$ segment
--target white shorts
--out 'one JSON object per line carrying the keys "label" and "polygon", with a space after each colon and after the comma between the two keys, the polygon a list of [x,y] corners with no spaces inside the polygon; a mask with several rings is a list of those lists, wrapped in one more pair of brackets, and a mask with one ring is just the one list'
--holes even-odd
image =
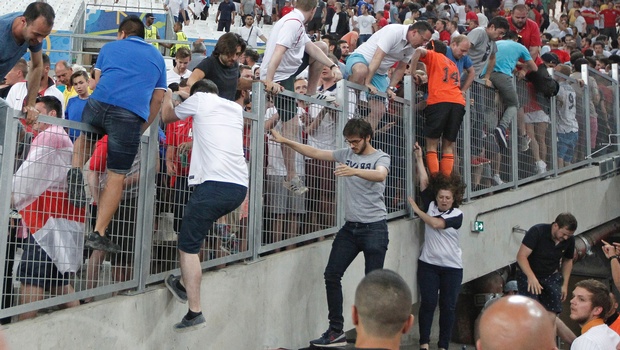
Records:
{"label": "white shorts", "polygon": [[529,124],[536,123],[549,123],[550,119],[548,115],[541,110],[540,110],[532,112],[526,113],[525,112],[525,117],[524,119],[525,123]]}

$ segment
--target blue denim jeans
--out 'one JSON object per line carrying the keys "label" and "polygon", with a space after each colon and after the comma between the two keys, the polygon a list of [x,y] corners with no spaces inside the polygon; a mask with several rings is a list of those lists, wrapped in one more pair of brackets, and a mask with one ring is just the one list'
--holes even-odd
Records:
{"label": "blue denim jeans", "polygon": [[[124,108],[105,103],[89,98],[82,115],[82,121],[93,126],[101,129],[104,133],[108,135],[108,148],[107,169],[119,174],[127,174],[130,170],[140,145],[141,129],[145,122],[145,120],[136,114]],[[83,132],[87,140],[92,140],[101,138],[104,135]]]}
{"label": "blue denim jeans", "polygon": [[421,303],[418,316],[419,322],[420,344],[428,344],[430,341],[430,336],[434,313],[438,303],[440,307],[439,334],[438,347],[447,349],[450,341],[455,317],[455,313],[457,301],[461,286],[463,275],[463,269],[445,267],[429,264],[418,259],[417,281],[420,291]]}
{"label": "blue denim jeans", "polygon": [[212,228],[217,219],[231,212],[241,205],[246,195],[247,187],[232,183],[212,181],[205,181],[195,187],[186,206],[181,225],[181,230],[178,239],[178,249],[189,254],[198,254],[205,237]]}
{"label": "blue denim jeans", "polygon": [[384,261],[388,245],[388,235],[387,224],[385,220],[381,220],[373,223],[360,223],[346,222],[344,226],[338,232],[333,243],[327,266],[324,273],[328,307],[328,315],[330,328],[337,331],[343,330],[344,323],[343,312],[343,300],[341,279],[349,265],[353,262],[359,252],[363,252],[365,259],[365,272],[366,274],[374,270],[383,268]]}

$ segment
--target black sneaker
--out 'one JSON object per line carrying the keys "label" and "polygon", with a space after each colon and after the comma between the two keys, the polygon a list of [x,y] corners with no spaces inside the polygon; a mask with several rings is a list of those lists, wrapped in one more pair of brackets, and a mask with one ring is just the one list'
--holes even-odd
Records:
{"label": "black sneaker", "polygon": [[71,204],[76,207],[81,208],[85,207],[87,203],[86,195],[84,187],[84,183],[83,176],[82,172],[80,168],[71,168],[67,174],[67,182],[68,186],[67,190],[68,198]]}
{"label": "black sneaker", "polygon": [[106,236],[102,236],[96,231],[92,231],[94,232],[89,233],[85,238],[84,246],[89,248],[93,250],[99,250],[115,254],[121,252],[121,248],[119,245],[112,242]]}
{"label": "black sneaker", "polygon": [[324,333],[322,334],[320,338],[310,341],[310,345],[317,347],[323,347],[330,348],[341,347],[346,346],[346,336],[343,331],[337,332],[329,329]]}
{"label": "black sneaker", "polygon": [[177,300],[182,303],[186,303],[187,301],[187,295],[186,291],[182,291],[176,286],[180,279],[180,277],[174,277],[171,273],[165,280],[165,284],[168,289]]}
{"label": "black sneaker", "polygon": [[180,323],[178,323],[173,326],[173,330],[178,333],[192,331],[206,326],[206,321],[203,315],[201,313],[200,315],[191,320],[187,320],[184,316]]}
{"label": "black sneaker", "polygon": [[497,143],[501,149],[506,149],[508,148],[508,144],[507,142],[505,128],[500,125],[494,129],[494,133]]}

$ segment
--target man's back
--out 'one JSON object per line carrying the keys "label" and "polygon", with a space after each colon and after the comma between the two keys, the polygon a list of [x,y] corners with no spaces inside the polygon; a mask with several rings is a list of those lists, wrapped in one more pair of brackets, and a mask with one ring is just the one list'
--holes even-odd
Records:
{"label": "man's back", "polygon": [[[95,100],[124,108],[136,114],[146,120],[149,114],[149,106],[154,88],[166,88],[166,74],[165,63],[160,53],[150,44],[138,37],[132,36],[125,39],[108,43],[102,47],[95,68],[101,71],[101,76],[96,89],[90,97]],[[128,52],[133,53],[128,56]]]}

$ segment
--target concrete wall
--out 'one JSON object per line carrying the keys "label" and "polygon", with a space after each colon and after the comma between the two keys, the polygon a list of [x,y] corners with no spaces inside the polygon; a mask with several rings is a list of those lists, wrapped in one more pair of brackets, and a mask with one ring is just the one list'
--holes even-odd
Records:
{"label": "concrete wall", "polygon": [[[325,294],[322,276],[332,241],[328,240],[290,251],[276,254],[255,262],[228,267],[222,270],[205,273],[202,285],[202,303],[208,326],[200,331],[178,335],[170,327],[186,313],[186,306],[175,301],[163,286],[156,286],[141,295],[117,297],[68,310],[60,311],[6,327],[4,332],[11,349],[235,349],[260,350],[279,347],[296,348],[306,346],[308,341],[320,335],[327,327]],[[513,262],[522,237],[521,233],[513,233],[511,228],[516,225],[527,228],[536,223],[552,221],[559,212],[572,211],[579,221],[579,233],[620,215],[620,176],[602,181],[598,179],[598,167],[592,167],[530,185],[515,191],[508,191],[461,206],[466,215],[461,238],[465,267],[465,282]],[[420,222],[416,220],[399,220],[390,223],[390,243],[385,267],[399,271],[414,289],[415,274],[422,235]],[[363,276],[363,258],[360,254],[343,279],[345,299],[344,303],[346,328],[351,328],[350,311],[355,286]],[[486,227],[484,233],[469,233],[469,221],[483,220]]]}

